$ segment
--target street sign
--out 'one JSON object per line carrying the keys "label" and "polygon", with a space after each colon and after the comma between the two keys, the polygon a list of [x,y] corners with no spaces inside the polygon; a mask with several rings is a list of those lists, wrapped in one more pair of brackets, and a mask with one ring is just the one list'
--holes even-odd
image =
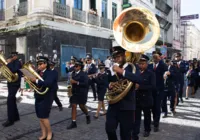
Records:
{"label": "street sign", "polygon": [[181,20],[188,20],[199,19],[199,14],[193,14],[195,15],[191,15],[181,16]]}

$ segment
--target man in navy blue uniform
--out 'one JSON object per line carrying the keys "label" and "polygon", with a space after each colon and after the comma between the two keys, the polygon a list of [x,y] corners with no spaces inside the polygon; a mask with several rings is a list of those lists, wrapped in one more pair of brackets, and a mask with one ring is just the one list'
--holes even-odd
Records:
{"label": "man in navy blue uniform", "polygon": [[164,113],[164,114],[163,118],[167,117],[168,112],[167,105],[167,97],[170,97],[170,109],[174,116],[175,114],[175,99],[176,93],[175,91],[177,83],[177,79],[176,77],[177,71],[176,67],[172,65],[171,61],[168,59],[166,60],[166,64],[168,67],[168,71],[165,72],[164,77],[164,92],[162,106],[162,110]]}
{"label": "man in navy blue uniform", "polygon": [[151,64],[149,65],[149,69],[153,71],[155,73],[156,79],[156,89],[153,90],[153,106],[152,110],[153,116],[154,128],[154,132],[158,132],[159,128],[160,117],[161,113],[161,104],[163,96],[164,86],[164,80],[163,76],[165,72],[166,70],[167,72],[167,67],[166,65],[161,59],[159,55],[160,54],[154,54],[153,57],[153,64]]}
{"label": "man in navy blue uniform", "polygon": [[[87,66],[86,71],[88,76],[90,77],[90,75],[92,75],[96,73],[97,72],[97,68],[96,67],[92,62],[92,57],[89,53],[86,57],[87,61]],[[89,81],[88,86],[88,93],[89,91],[90,85],[92,88],[93,93],[94,101],[96,101],[96,95],[97,97],[96,92],[95,83],[93,78],[89,78],[88,83]]]}
{"label": "man in navy blue uniform", "polygon": [[77,108],[77,106],[78,104],[80,108],[86,116],[86,123],[89,124],[90,122],[90,118],[86,105],[85,105],[87,101],[88,83],[88,77],[86,73],[84,72],[83,71],[83,63],[80,61],[76,61],[75,64],[74,69],[75,69],[72,74],[72,77],[70,81],[72,85],[72,96],[70,98],[70,102],[72,105],[72,120],[71,124],[66,128],[68,129],[72,129],[77,127],[76,120]]}
{"label": "man in navy blue uniform", "polygon": [[[184,74],[186,73],[187,69],[185,63],[182,59],[182,57],[181,53],[177,53],[175,57],[177,58],[175,58],[177,61],[178,68],[177,71],[177,76],[179,77],[177,77],[179,85],[179,98],[177,99],[180,99],[183,104],[183,97],[182,99],[183,95],[184,79]],[[179,100],[178,101],[179,103]]]}
{"label": "man in navy blue uniform", "polygon": [[16,121],[20,120],[20,119],[17,107],[16,100],[16,96],[18,89],[19,91],[21,79],[22,74],[20,70],[22,66],[21,65],[20,61],[18,59],[18,52],[12,52],[11,54],[10,61],[12,61],[8,63],[7,66],[10,70],[13,73],[17,73],[18,75],[19,76],[17,81],[13,82],[9,82],[7,83],[8,89],[7,107],[7,113],[8,117],[6,122],[2,124],[5,128],[6,127],[13,125]]}
{"label": "man in navy blue uniform", "polygon": [[53,90],[55,91],[55,95],[54,100],[58,106],[60,111],[64,110],[63,109],[62,105],[59,99],[57,94],[58,86],[58,73],[55,69],[55,62],[51,61],[50,63],[49,61],[50,67],[50,68],[52,71],[52,76],[54,76],[54,79],[56,84],[54,85],[53,86]]}
{"label": "man in navy blue uniform", "polygon": [[142,55],[139,61],[140,77],[142,81],[141,80],[141,84],[136,84],[136,100],[135,125],[133,133],[133,140],[139,140],[139,138],[138,136],[140,132],[141,114],[143,110],[144,116],[144,137],[148,137],[150,135],[151,127],[151,109],[153,105],[153,103],[152,90],[155,89],[156,85],[156,83],[155,74],[151,71],[147,69],[149,60],[148,56],[144,55]]}
{"label": "man in navy blue uniform", "polygon": [[[116,130],[119,123],[120,125],[120,136],[122,140],[131,140],[131,137],[133,129],[134,120],[135,100],[135,93],[134,86],[132,86],[125,97],[118,102],[114,104],[109,104],[106,117],[106,131],[108,138],[108,140],[117,140]],[[118,81],[117,77],[122,80],[123,79],[127,79],[131,81],[136,83],[140,83],[139,77],[135,74],[133,74],[133,69],[134,69],[130,64],[126,63],[126,60],[125,51],[122,47],[118,46],[117,46],[113,48],[114,50],[112,54],[115,62],[119,64],[119,66],[114,65],[113,67],[113,71],[115,71],[117,76],[112,76],[116,78],[112,78],[113,82],[114,82]],[[112,88],[112,82],[109,86],[109,88]]]}

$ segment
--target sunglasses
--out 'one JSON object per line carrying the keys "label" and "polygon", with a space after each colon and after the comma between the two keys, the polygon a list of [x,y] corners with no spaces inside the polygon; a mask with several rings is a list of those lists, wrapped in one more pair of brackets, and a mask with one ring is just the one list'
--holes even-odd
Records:
{"label": "sunglasses", "polygon": [[73,66],[76,68],[79,66],[77,65]]}
{"label": "sunglasses", "polygon": [[45,63],[38,63],[37,65],[39,66]]}

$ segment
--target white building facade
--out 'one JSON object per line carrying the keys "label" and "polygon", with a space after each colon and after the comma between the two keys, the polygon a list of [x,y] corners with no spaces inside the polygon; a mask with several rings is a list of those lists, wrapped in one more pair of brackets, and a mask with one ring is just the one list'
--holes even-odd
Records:
{"label": "white building facade", "polygon": [[200,50],[199,46],[200,42],[200,30],[193,24],[189,21],[184,21],[186,22],[182,22],[181,27],[181,46],[183,46],[182,50],[183,54],[183,59],[188,60],[193,60],[191,59],[195,58],[199,59],[200,57]]}
{"label": "white building facade", "polygon": [[34,62],[37,56],[41,55],[48,56],[52,60],[57,62],[61,77],[65,77],[65,62],[70,60],[71,55],[79,58],[84,58],[87,53],[92,53],[94,59],[99,59],[104,60],[110,53],[110,49],[112,46],[113,33],[112,28],[113,21],[117,15],[122,11],[122,0],[0,0],[0,49],[4,51],[6,56],[12,51],[19,51],[26,61],[31,60]]}

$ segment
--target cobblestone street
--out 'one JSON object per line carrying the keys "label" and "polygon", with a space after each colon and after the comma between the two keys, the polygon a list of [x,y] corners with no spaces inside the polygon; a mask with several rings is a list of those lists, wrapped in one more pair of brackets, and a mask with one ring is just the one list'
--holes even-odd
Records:
{"label": "cobblestone street", "polygon": [[[105,131],[105,117],[99,117],[99,120],[94,120],[93,117],[95,110],[97,106],[97,102],[93,100],[91,92],[89,95],[89,100],[87,104],[89,108],[92,120],[91,124],[87,125],[86,122],[85,117],[79,109],[77,120],[78,129],[68,130],[67,131],[66,127],[71,121],[71,109],[67,108],[69,104],[69,100],[67,96],[65,83],[60,83],[58,95],[64,105],[64,110],[60,113],[55,104],[52,109],[50,118],[54,135],[55,135],[54,140],[106,140],[107,138]],[[160,132],[156,133],[152,132],[149,138],[144,139],[142,135],[143,129],[142,127],[141,132],[141,140],[200,140],[200,134],[200,100],[199,96],[200,92],[199,91],[195,98],[191,98],[180,104],[177,108],[177,113],[175,117],[173,117],[169,113],[169,118],[161,119]],[[18,105],[21,120],[17,122],[12,126],[7,128],[3,128],[0,124],[0,140],[36,140],[40,133],[39,121],[36,116],[34,108],[34,102],[33,93],[29,92],[25,92],[22,100]],[[5,83],[0,83],[0,123],[4,122],[7,116],[6,114],[7,110],[6,101],[7,92],[7,88]]]}

